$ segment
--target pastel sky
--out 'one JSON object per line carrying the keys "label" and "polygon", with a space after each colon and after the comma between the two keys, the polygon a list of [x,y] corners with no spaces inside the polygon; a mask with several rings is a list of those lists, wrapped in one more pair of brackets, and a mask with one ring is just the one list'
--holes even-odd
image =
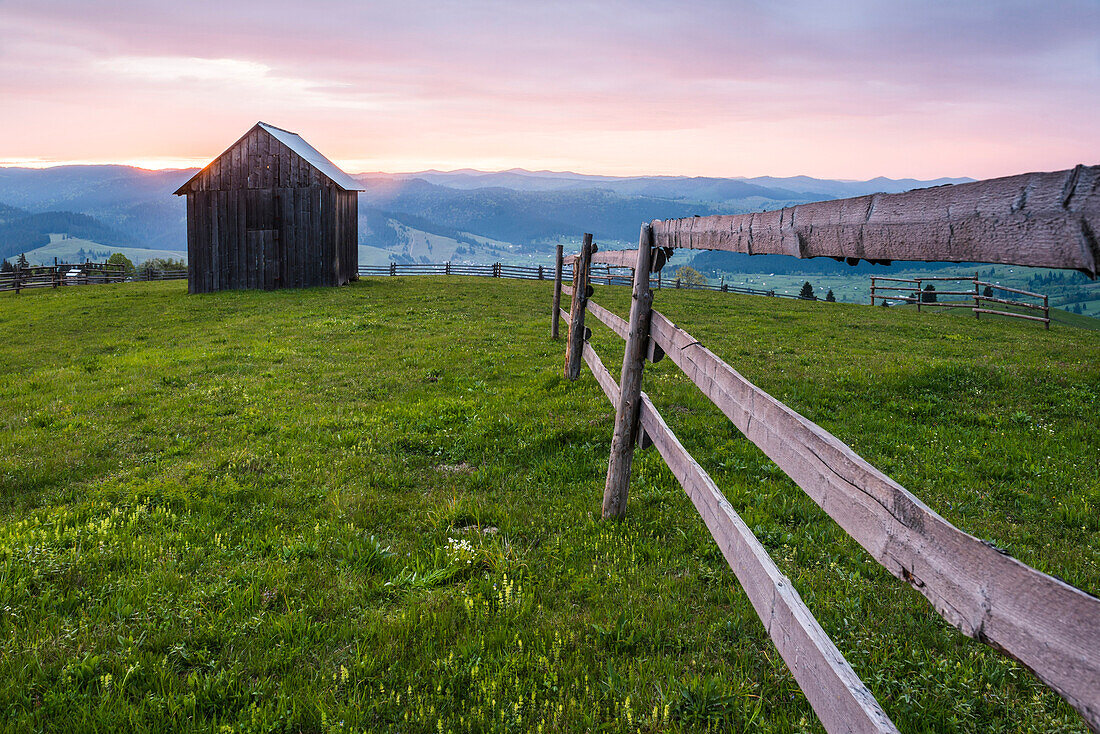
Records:
{"label": "pastel sky", "polygon": [[0,165],[43,165],[64,162],[123,162],[152,167],[204,165],[259,119],[294,131],[349,171],[524,167],[597,173],[738,176],[804,174],[829,178],[991,176],[1100,163],[1100,0],[852,0],[514,1],[222,0],[0,0]]}

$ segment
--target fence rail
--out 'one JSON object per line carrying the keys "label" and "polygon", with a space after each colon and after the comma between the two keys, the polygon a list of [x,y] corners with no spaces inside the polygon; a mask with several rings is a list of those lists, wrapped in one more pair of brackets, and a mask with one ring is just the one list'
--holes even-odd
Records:
{"label": "fence rail", "polygon": [[[936,277],[896,278],[871,275],[871,305],[875,305],[876,298],[883,306],[892,302],[914,303],[918,312],[923,306],[934,308],[970,308],[977,319],[984,313],[1042,322],[1046,329],[1050,328],[1049,299],[1046,295],[1009,287],[981,280],[979,273],[971,277]],[[924,290],[924,284],[931,281],[938,282],[971,283],[973,289],[957,290]],[[1001,309],[991,309],[983,307],[983,303],[991,303],[1043,312],[1041,316],[1032,315]],[[998,291],[1031,298],[1035,301],[1008,298],[995,295]],[[965,300],[939,301],[940,296],[967,296]],[[901,283],[906,285],[882,286],[879,282]]]}
{"label": "fence rail", "polygon": [[79,264],[70,264],[60,263],[52,265],[33,266],[0,273],[0,291],[14,291],[18,293],[24,289],[47,288],[55,288],[63,286],[112,283],[124,280],[123,266],[119,265],[86,262]]}
{"label": "fence rail", "polygon": [[880,194],[804,204],[772,211],[654,221],[655,243],[658,247],[722,250],[750,254],[784,254],[802,258],[824,256],[847,260],[981,262],[1074,269],[1095,277],[1100,267],[1100,166],[1080,165],[1064,171],[1031,173],[963,184],[932,187],[895,194]]}
{"label": "fence rail", "polygon": [[18,294],[23,290],[42,288],[54,288],[78,285],[88,285],[117,283],[129,280],[166,280],[187,279],[187,269],[159,270],[142,274],[138,272],[131,276],[126,276],[122,265],[86,262],[71,264],[60,263],[52,265],[33,266],[0,273],[0,292],[13,291]]}
{"label": "fence rail", "polygon": [[[358,270],[360,277],[430,275],[457,275],[538,280],[554,280],[554,268],[547,266],[517,266],[498,263],[488,264],[429,263],[425,264],[403,263],[393,263],[380,266],[360,266]],[[723,278],[717,283],[688,283],[679,278],[665,278],[660,271],[651,275],[651,289],[672,289],[700,290],[803,300],[822,300],[818,299],[803,299],[798,295],[748,287],[729,285]],[[612,270],[622,270],[622,265],[607,265],[603,272],[590,271],[589,278],[591,284],[630,286],[633,282],[633,268],[628,268],[632,273],[626,274]],[[573,272],[573,255],[562,259],[563,278],[571,280]],[[637,250],[624,250],[598,254],[603,257],[612,254],[636,258]]]}
{"label": "fence rail", "polygon": [[[641,367],[667,355],[747,438],[755,444],[884,568],[919,591],[944,619],[965,634],[1019,661],[1077,710],[1091,729],[1100,732],[1100,600],[1026,565],[985,542],[958,529],[831,434],[754,385],[652,306],[650,264],[655,248],[656,224],[643,226],[636,262],[629,321],[590,300],[594,246],[588,234],[575,258],[572,287],[555,282],[555,295],[570,295],[571,308],[553,311],[554,332],[559,319],[568,323],[565,376],[576,380],[582,358],[617,411],[603,502],[605,519],[625,514],[633,447],[655,446],[699,512],[799,686],[828,732],[894,732],[896,728],[711,478],[680,443],[641,388]],[[617,383],[588,343],[587,312],[625,341],[621,381]]]}
{"label": "fence rail", "polygon": [[[371,266],[359,266],[358,271],[359,277],[437,275],[453,275],[538,280],[554,280],[555,273],[553,268],[546,266],[531,266],[509,265],[501,263],[483,264],[463,264],[446,262],[444,263],[391,263],[387,265]],[[566,274],[571,276],[571,268],[565,268]]]}

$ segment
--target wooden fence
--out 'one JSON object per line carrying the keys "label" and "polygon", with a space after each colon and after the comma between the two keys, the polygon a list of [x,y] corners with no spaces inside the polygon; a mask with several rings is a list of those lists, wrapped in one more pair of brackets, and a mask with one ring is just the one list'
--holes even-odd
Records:
{"label": "wooden fence", "polygon": [[[461,264],[449,263],[392,263],[388,265],[359,267],[358,273],[361,277],[376,276],[456,275],[542,280],[554,280],[554,269],[546,266],[526,266],[504,265],[500,263],[486,264]],[[689,284],[681,282],[680,278],[664,279],[659,271],[651,275],[651,288],[658,290],[666,288],[700,290],[773,297],[801,299],[801,296],[760,289],[731,285],[722,280],[718,283]],[[597,271],[594,265],[590,270],[590,282],[594,284],[631,286],[633,282],[633,269],[615,265],[606,265],[602,271]],[[562,258],[563,275],[567,279],[572,278],[572,269],[575,255]]]}
{"label": "wooden fence", "polygon": [[187,279],[187,269],[158,270],[143,274],[140,271],[131,276],[125,276],[123,265],[85,262],[74,264],[58,264],[17,268],[13,271],[0,272],[0,292],[11,291],[18,293],[23,290],[41,288],[54,288],[68,286],[117,283],[127,280],[166,280]]}
{"label": "wooden fence", "polygon": [[[980,280],[979,273],[971,277],[921,277],[908,279],[878,276],[871,276],[871,306],[878,299],[883,306],[893,302],[914,303],[919,313],[923,307],[934,308],[967,308],[972,310],[977,319],[983,313],[1025,319],[1044,323],[1046,330],[1050,329],[1049,299],[1046,295],[1018,289]],[[965,290],[939,290],[925,291],[924,287],[936,282],[972,284]],[[1041,312],[1041,316],[1012,311],[983,307],[983,303],[1031,310]],[[1010,294],[1035,299],[1030,301],[1010,297]],[[939,300],[943,296],[949,296],[949,300]],[[880,285],[880,283],[889,283],[898,285]]]}
{"label": "wooden fence", "polygon": [[[755,386],[653,307],[650,273],[668,257],[662,248],[689,247],[851,258],[973,261],[1075,268],[1095,275],[1100,249],[1092,233],[1100,230],[1100,166],[1052,174],[1036,174],[919,191],[797,206],[777,212],[653,222],[642,227],[638,251],[600,253],[587,234],[574,262],[571,287],[555,279],[555,307],[563,292],[571,297],[569,312],[557,307],[552,316],[551,334],[557,334],[559,319],[569,324],[564,372],[575,380],[584,361],[617,411],[602,504],[605,519],[625,515],[634,447],[654,445],[698,510],[776,646],[824,727],[831,732],[893,732],[897,729],[709,475],[684,448],[640,386],[644,364],[668,356],[728,418],[882,566],[920,592],[949,624],[1019,661],[1078,711],[1091,730],[1100,732],[1100,600],[1020,562],[987,543],[956,528],[834,436]],[[635,272],[629,320],[592,302],[591,267],[595,261],[622,265],[632,259]],[[587,312],[626,341],[618,384],[588,344]],[[880,226],[883,216],[894,226]]]}
{"label": "wooden fence", "polygon": [[497,262],[489,264],[431,263],[396,263],[392,262],[387,265],[373,266],[359,266],[358,271],[359,277],[376,276],[454,275],[540,280],[553,280],[555,276],[553,269],[545,266],[530,266],[508,265]]}
{"label": "wooden fence", "polygon": [[58,264],[42,266],[33,266],[0,273],[0,291],[12,291],[19,292],[25,289],[44,288],[56,288],[62,286],[111,283],[123,281],[124,277],[123,266],[87,262],[80,264]]}

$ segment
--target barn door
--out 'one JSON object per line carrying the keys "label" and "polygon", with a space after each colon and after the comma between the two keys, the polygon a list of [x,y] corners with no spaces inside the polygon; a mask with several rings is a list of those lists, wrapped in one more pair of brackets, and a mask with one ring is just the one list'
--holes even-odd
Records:
{"label": "barn door", "polygon": [[264,230],[263,250],[265,281],[265,289],[270,290],[282,287],[280,272],[281,266],[281,259],[278,252],[279,230],[275,229]]}
{"label": "barn door", "polygon": [[254,259],[254,265],[252,269],[253,276],[249,278],[250,284],[254,281],[256,287],[271,290],[280,285],[278,275],[276,271],[278,263],[277,249],[278,231],[273,229],[256,229],[247,231],[248,251]]}

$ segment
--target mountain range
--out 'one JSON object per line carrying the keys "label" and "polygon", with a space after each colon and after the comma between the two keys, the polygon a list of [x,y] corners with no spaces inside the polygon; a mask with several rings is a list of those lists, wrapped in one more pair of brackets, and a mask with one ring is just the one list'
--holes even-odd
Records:
{"label": "mountain range", "polygon": [[[577,240],[582,232],[594,232],[597,240],[610,246],[625,246],[635,241],[640,223],[654,219],[772,209],[805,202],[963,182],[971,179],[841,181],[799,177],[724,178],[665,176],[622,177],[517,169],[490,173],[468,169],[447,172],[432,170],[409,173],[365,173],[354,176],[367,188],[360,196],[360,261],[506,260],[545,261],[557,242]],[[55,233],[112,246],[174,251],[186,250],[185,202],[172,193],[198,169],[148,170],[118,165],[39,168],[0,168],[0,259],[32,249]]]}

